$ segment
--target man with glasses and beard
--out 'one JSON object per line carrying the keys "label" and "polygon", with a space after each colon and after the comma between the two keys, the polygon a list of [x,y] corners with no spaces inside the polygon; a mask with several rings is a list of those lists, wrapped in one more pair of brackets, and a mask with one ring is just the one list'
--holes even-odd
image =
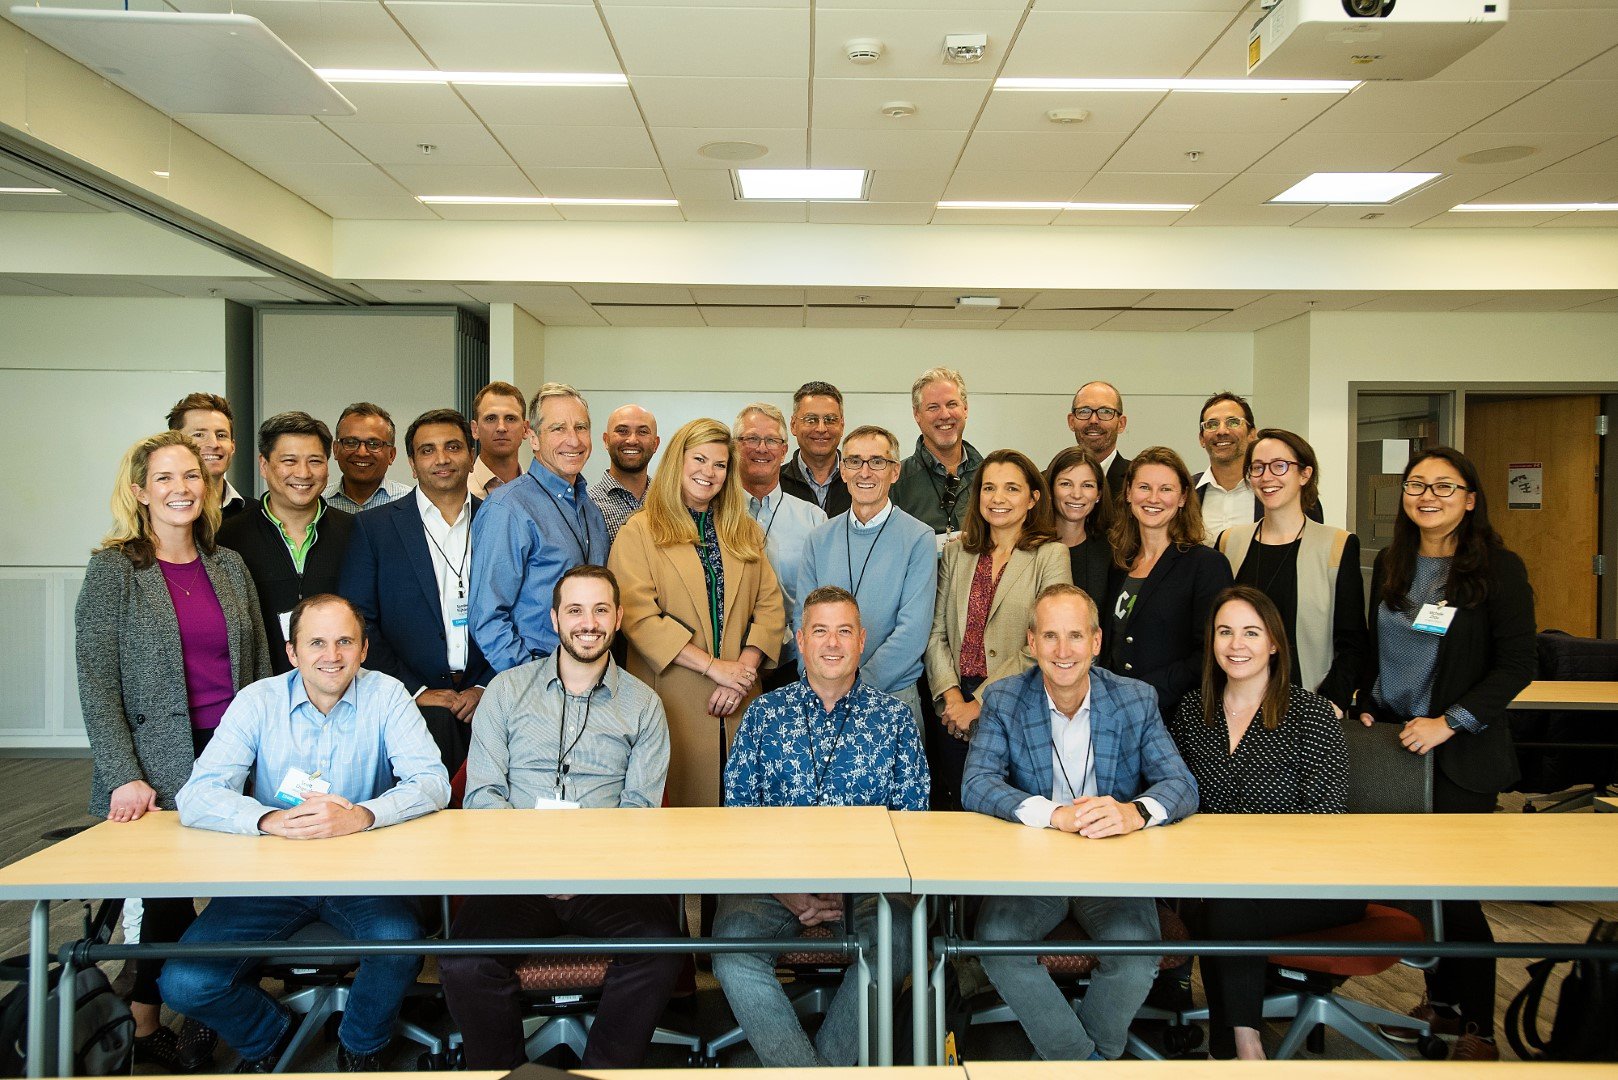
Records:
{"label": "man with glasses and beard", "polygon": [[[517,666],[493,677],[474,718],[463,807],[470,810],[541,809],[561,813],[576,808],[660,807],[669,764],[669,736],[664,708],[654,691],[613,663],[609,650],[622,618],[619,586],[610,569],[585,563],[565,571],[553,589],[551,617],[560,647],[555,654]],[[678,937],[674,908],[667,896],[470,896],[455,917],[451,937],[461,939],[560,937]],[[525,1062],[517,956],[451,956],[439,961],[447,1004],[464,1037],[466,1064],[469,1069],[512,1069]],[[585,1068],[639,1068],[683,963],[677,954],[617,956],[609,967],[582,1061]]]}

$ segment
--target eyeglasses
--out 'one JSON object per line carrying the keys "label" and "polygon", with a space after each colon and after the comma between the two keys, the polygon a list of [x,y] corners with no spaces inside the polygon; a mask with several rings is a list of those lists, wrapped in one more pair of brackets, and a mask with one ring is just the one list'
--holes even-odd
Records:
{"label": "eyeglasses", "polygon": [[375,438],[361,439],[351,436],[346,437],[340,437],[335,440],[336,444],[345,450],[351,452],[357,451],[362,446],[371,453],[375,453],[386,447],[390,447],[394,444]]}
{"label": "eyeglasses", "polygon": [[1271,475],[1278,478],[1284,476],[1292,467],[1300,466],[1300,462],[1284,459],[1278,459],[1271,461],[1265,461],[1253,460],[1248,469],[1248,477],[1255,479],[1262,477],[1267,469]]}
{"label": "eyeglasses", "polygon": [[841,416],[836,414],[819,415],[813,414],[806,414],[796,418],[798,422],[811,427],[823,426],[828,427],[834,427],[839,425],[843,422]]}
{"label": "eyeglasses", "polygon": [[873,471],[879,473],[896,464],[895,460],[880,456],[875,456],[867,458],[846,456],[842,458],[841,465],[844,470],[853,473],[857,473],[868,466]]}
{"label": "eyeglasses", "polygon": [[1072,416],[1082,421],[1088,420],[1094,417],[1106,422],[1113,421],[1122,415],[1120,410],[1109,407],[1094,408],[1086,406],[1071,409]]}
{"label": "eyeglasses", "polygon": [[1418,481],[1410,480],[1404,482],[1401,486],[1403,491],[1406,495],[1418,497],[1430,491],[1439,498],[1448,498],[1457,492],[1471,490],[1465,486],[1445,481],[1428,484]]}
{"label": "eyeglasses", "polygon": [[767,448],[773,451],[786,446],[786,440],[778,437],[768,437],[753,435],[739,437],[738,441],[744,446],[752,450]]}
{"label": "eyeglasses", "polygon": [[1246,425],[1246,421],[1243,417],[1233,416],[1225,418],[1222,422],[1219,418],[1212,418],[1201,422],[1200,426],[1203,431],[1211,433],[1219,431],[1222,427],[1232,430],[1239,430]]}

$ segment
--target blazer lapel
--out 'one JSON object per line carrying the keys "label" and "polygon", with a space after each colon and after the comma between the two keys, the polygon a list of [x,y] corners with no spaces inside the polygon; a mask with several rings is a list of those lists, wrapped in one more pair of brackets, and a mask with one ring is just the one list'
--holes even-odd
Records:
{"label": "blazer lapel", "polygon": [[1092,740],[1098,795],[1110,795],[1115,789],[1117,768],[1119,760],[1120,735],[1118,727],[1119,717],[1110,692],[1102,680],[1091,677],[1090,729]]}
{"label": "blazer lapel", "polygon": [[978,556],[969,553],[961,548],[954,565],[953,593],[956,598],[956,627],[958,639],[963,639],[967,622],[972,580]]}
{"label": "blazer lapel", "polygon": [[1001,576],[992,598],[987,620],[992,621],[1004,596],[1018,587],[1019,580],[1032,571],[1034,560],[1034,552],[1020,549],[1014,549],[1002,571]]}
{"label": "blazer lapel", "polygon": [[1175,564],[1184,553],[1172,542],[1159,558],[1143,584],[1136,600],[1136,606],[1146,603],[1147,599],[1172,571]]}
{"label": "blazer lapel", "polygon": [[425,526],[421,519],[412,494],[406,509],[393,513],[393,523],[427,605],[440,622],[443,618],[439,588],[429,549]]}
{"label": "blazer lapel", "polygon": [[712,628],[708,613],[709,609],[706,576],[695,544],[677,544],[658,549],[670,563],[675,575],[683,586],[697,615],[695,630],[699,646],[714,654],[718,644],[712,641]]}
{"label": "blazer lapel", "polygon": [[742,578],[749,572],[749,565],[735,558],[732,553],[721,546],[721,561],[725,584],[722,630],[725,638],[735,637],[738,642],[745,641],[745,627],[742,633],[733,635],[731,631],[732,617],[735,612],[739,595],[744,591]]}
{"label": "blazer lapel", "polygon": [[1052,764],[1053,744],[1048,705],[1041,678],[1036,668],[1030,674],[1019,696],[1019,714],[1023,721],[1022,734],[1036,788],[1028,794],[1049,798],[1053,790],[1053,768]]}

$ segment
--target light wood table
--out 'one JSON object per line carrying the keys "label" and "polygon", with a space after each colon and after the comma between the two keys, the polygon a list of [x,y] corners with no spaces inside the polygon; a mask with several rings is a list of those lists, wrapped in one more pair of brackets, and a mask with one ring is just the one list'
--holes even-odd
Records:
{"label": "light wood table", "polygon": [[1560,681],[1538,680],[1530,683],[1507,707],[1516,710],[1551,709],[1601,711],[1618,710],[1618,681]]}
{"label": "light wood table", "polygon": [[[1342,1061],[1302,1061],[1298,1060],[1251,1062],[1202,1060],[1161,1062],[1119,1061],[1106,1063],[1106,1080],[1379,1080],[1392,1074],[1400,1080],[1612,1080],[1612,1064],[1520,1062],[1474,1063],[1412,1061],[1390,1067],[1388,1062],[1368,1060]],[[968,1080],[1070,1080],[1076,1073],[1072,1062],[968,1062],[963,1066]]]}
{"label": "light wood table", "polygon": [[231,835],[184,828],[173,812],[158,812],[127,824],[102,823],[0,870],[0,900],[34,900],[30,937],[30,1069],[43,1063],[49,902],[87,898],[297,895],[463,895],[853,892],[875,894],[878,902],[876,1041],[879,1065],[892,1062],[891,910],[883,893],[908,893],[909,875],[884,808],[686,808],[553,811],[445,811],[385,829],[315,842]]}
{"label": "light wood table", "polygon": [[1593,800],[1595,812],[1618,812],[1618,797],[1604,796],[1598,796]]}

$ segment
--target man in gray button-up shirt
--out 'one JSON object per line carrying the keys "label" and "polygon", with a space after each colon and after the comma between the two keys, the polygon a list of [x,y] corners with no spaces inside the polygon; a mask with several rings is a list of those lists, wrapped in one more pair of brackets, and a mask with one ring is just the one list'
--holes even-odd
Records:
{"label": "man in gray button-up shirt", "polygon": [[[473,721],[465,809],[537,808],[561,815],[554,827],[566,828],[566,813],[577,808],[660,807],[669,764],[669,737],[664,707],[650,687],[617,667],[609,651],[622,617],[617,581],[607,568],[587,563],[565,571],[553,589],[550,617],[560,645],[555,655],[523,664],[493,677]],[[587,937],[672,937],[678,934],[673,905],[666,896],[570,896],[471,897],[464,902],[451,930],[454,938],[483,939],[571,934]],[[468,1069],[511,1069],[525,1062],[516,956],[455,956],[442,958],[440,968],[447,1004],[463,1035]],[[608,970],[582,1061],[585,1068],[639,1068],[683,963],[678,955],[619,956]]]}

